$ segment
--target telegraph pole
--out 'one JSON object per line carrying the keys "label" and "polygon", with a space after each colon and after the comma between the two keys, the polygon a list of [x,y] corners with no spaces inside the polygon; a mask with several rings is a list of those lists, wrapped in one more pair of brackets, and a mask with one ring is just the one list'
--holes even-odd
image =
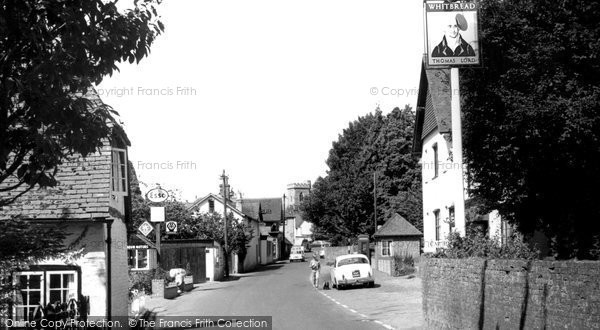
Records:
{"label": "telegraph pole", "polygon": [[228,238],[227,234],[228,224],[227,210],[228,190],[228,177],[225,173],[224,169],[221,178],[223,182],[222,187],[222,192],[224,208],[224,238],[225,260],[225,277],[229,277],[229,259]]}
{"label": "telegraph pole", "polygon": [[374,231],[373,236],[377,230],[377,199],[376,195],[377,191],[376,190],[376,171],[374,171],[373,174],[373,186],[374,184],[373,192],[374,210]]}
{"label": "telegraph pole", "polygon": [[286,196],[287,195],[283,194],[283,237],[281,247],[281,257],[283,260],[283,253],[285,249],[285,242],[286,236],[285,232],[286,216],[286,211],[285,204]]}

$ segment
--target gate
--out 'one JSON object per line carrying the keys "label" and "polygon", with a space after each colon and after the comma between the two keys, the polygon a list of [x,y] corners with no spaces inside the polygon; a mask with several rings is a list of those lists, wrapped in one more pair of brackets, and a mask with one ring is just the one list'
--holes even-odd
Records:
{"label": "gate", "polygon": [[[161,242],[161,252],[160,261],[161,267],[167,271],[172,268],[181,268],[186,269],[188,266],[193,276],[194,283],[206,282],[206,248],[208,244],[204,242],[200,241],[193,242],[188,240],[184,241],[175,241],[169,241]],[[210,246],[212,246],[212,242],[210,242]]]}

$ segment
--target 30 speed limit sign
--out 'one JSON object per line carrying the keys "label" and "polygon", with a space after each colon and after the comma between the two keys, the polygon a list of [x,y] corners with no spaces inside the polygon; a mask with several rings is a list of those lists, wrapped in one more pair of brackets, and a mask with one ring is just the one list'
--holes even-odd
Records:
{"label": "30 speed limit sign", "polygon": [[166,233],[169,234],[173,234],[177,233],[177,222],[173,221],[169,221],[165,223],[166,229]]}

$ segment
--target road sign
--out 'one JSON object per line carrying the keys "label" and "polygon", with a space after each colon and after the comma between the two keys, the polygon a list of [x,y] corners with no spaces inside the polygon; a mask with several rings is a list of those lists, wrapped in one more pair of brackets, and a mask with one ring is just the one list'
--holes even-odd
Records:
{"label": "road sign", "polygon": [[151,190],[147,192],[146,196],[151,202],[158,203],[166,201],[168,199],[169,195],[168,191],[165,190],[159,187],[157,188],[151,189]]}
{"label": "road sign", "polygon": [[165,220],[165,208],[163,207],[152,207],[150,208],[151,214],[150,221],[153,222],[164,222]]}
{"label": "road sign", "polygon": [[167,221],[165,225],[166,229],[166,233],[169,234],[176,234],[177,232],[177,222],[173,221]]}
{"label": "road sign", "polygon": [[146,221],[139,226],[138,230],[145,236],[147,236],[153,229],[151,224]]}

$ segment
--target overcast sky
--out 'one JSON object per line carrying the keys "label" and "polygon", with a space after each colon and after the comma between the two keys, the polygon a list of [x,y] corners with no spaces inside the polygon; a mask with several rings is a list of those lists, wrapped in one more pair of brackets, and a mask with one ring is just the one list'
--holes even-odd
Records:
{"label": "overcast sky", "polygon": [[132,145],[128,153],[140,180],[149,185],[159,183],[165,188],[181,190],[184,201],[218,192],[221,172],[226,169],[231,186],[246,197],[277,197],[283,194],[288,183],[312,180],[327,173],[326,159],[332,143],[350,122],[380,106],[384,113],[406,104],[415,105],[423,46],[423,10],[421,1],[336,1],[257,1],[169,0],[160,5],[159,11],[166,30],[152,47],[151,54],[138,65],[121,64],[119,73],[105,79],[97,88],[103,100],[119,112]]}

